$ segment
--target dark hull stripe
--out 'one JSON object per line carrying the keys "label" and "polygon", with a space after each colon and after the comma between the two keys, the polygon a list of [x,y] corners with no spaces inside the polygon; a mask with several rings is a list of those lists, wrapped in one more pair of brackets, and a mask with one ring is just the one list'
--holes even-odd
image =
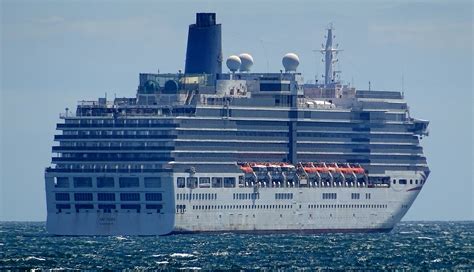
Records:
{"label": "dark hull stripe", "polygon": [[182,234],[187,234],[210,233],[227,233],[250,234],[280,234],[284,233],[295,234],[308,234],[331,233],[386,233],[390,232],[393,228],[369,228],[359,229],[353,228],[355,229],[299,229],[277,230],[236,230],[214,231],[196,231],[180,230],[176,230],[167,235]]}

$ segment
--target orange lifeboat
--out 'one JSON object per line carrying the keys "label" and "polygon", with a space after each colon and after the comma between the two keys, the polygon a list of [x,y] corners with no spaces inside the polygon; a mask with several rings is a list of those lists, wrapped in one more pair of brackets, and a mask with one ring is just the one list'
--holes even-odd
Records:
{"label": "orange lifeboat", "polygon": [[352,174],[354,172],[353,168],[352,168],[347,164],[338,164],[338,169],[341,173],[346,174]]}
{"label": "orange lifeboat", "polygon": [[328,169],[324,163],[316,163],[314,164],[317,172],[322,173],[328,173],[329,171],[329,167]]}
{"label": "orange lifeboat", "polygon": [[350,166],[353,168],[351,168],[355,174],[365,174],[365,169],[361,167],[361,166],[357,164],[358,165],[354,165]]}
{"label": "orange lifeboat", "polygon": [[336,164],[334,163],[329,163],[331,164],[327,164],[327,167],[330,172],[334,173],[338,171],[338,168]]}
{"label": "orange lifeboat", "polygon": [[304,169],[306,173],[316,173],[317,171],[316,167],[314,167],[314,165],[310,162],[306,163],[301,164],[303,165],[303,169]]}
{"label": "orange lifeboat", "polygon": [[253,173],[253,169],[252,168],[248,163],[243,163],[240,168],[245,174],[248,174]]}

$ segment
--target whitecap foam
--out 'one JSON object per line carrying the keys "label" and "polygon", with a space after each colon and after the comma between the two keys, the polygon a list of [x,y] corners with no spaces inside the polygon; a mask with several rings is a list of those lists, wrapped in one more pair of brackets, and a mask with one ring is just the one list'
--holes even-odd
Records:
{"label": "whitecap foam", "polygon": [[169,256],[171,257],[184,258],[190,258],[195,256],[193,254],[183,253],[173,253]]}
{"label": "whitecap foam", "polygon": [[424,236],[420,236],[418,237],[417,238],[417,239],[424,240],[433,240],[433,238]]}
{"label": "whitecap foam", "polygon": [[154,263],[159,264],[169,264],[169,262],[167,261],[157,261]]}
{"label": "whitecap foam", "polygon": [[214,256],[226,256],[230,254],[226,251],[222,251],[224,252],[215,252],[211,254]]}
{"label": "whitecap foam", "polygon": [[41,261],[45,261],[47,259],[33,256],[28,256],[30,257],[25,258],[26,261],[33,260]]}

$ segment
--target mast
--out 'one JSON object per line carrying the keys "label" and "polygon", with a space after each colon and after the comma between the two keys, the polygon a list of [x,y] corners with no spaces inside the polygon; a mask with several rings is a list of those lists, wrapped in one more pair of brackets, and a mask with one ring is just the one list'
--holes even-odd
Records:
{"label": "mast", "polygon": [[333,48],[333,40],[335,37],[333,33],[334,28],[331,22],[327,29],[326,44],[322,46],[320,52],[324,54],[323,62],[325,63],[325,87],[329,87],[336,82],[336,75],[339,71],[335,71],[335,65],[338,60],[336,57],[338,52],[343,50],[337,49],[337,44]]}

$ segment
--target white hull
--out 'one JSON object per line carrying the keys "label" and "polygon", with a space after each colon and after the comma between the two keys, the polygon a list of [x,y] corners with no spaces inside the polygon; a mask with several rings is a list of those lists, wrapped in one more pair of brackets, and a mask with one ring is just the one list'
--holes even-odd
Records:
{"label": "white hull", "polygon": [[[124,202],[116,201],[117,209],[105,212],[97,207],[100,202],[94,196],[94,209],[77,211],[73,208],[59,211],[56,207],[55,193],[68,191],[72,193],[85,190],[55,188],[53,177],[46,175],[46,185],[48,204],[47,231],[55,235],[164,235],[172,233],[205,232],[249,232],[253,233],[276,232],[352,232],[389,231],[400,221],[417,196],[422,186],[421,184],[393,185],[386,188],[351,187],[301,188],[252,188],[197,188],[193,189],[176,187],[176,177],[181,175],[176,174],[160,189],[163,193],[162,208],[160,212],[145,209],[147,201],[141,201],[141,210],[126,210],[118,208]],[[397,173],[398,178],[421,179],[418,173]],[[337,199],[322,199],[322,193],[337,194]],[[292,195],[292,199],[276,199],[275,193]],[[104,191],[104,189],[92,188],[86,190],[95,193]],[[138,188],[133,190],[142,194],[149,191],[144,188]],[[247,195],[247,199],[235,199],[235,194]],[[258,199],[251,199],[251,194],[258,193]],[[352,194],[359,194],[360,199],[352,199]],[[112,189],[118,194],[125,189]]]}

